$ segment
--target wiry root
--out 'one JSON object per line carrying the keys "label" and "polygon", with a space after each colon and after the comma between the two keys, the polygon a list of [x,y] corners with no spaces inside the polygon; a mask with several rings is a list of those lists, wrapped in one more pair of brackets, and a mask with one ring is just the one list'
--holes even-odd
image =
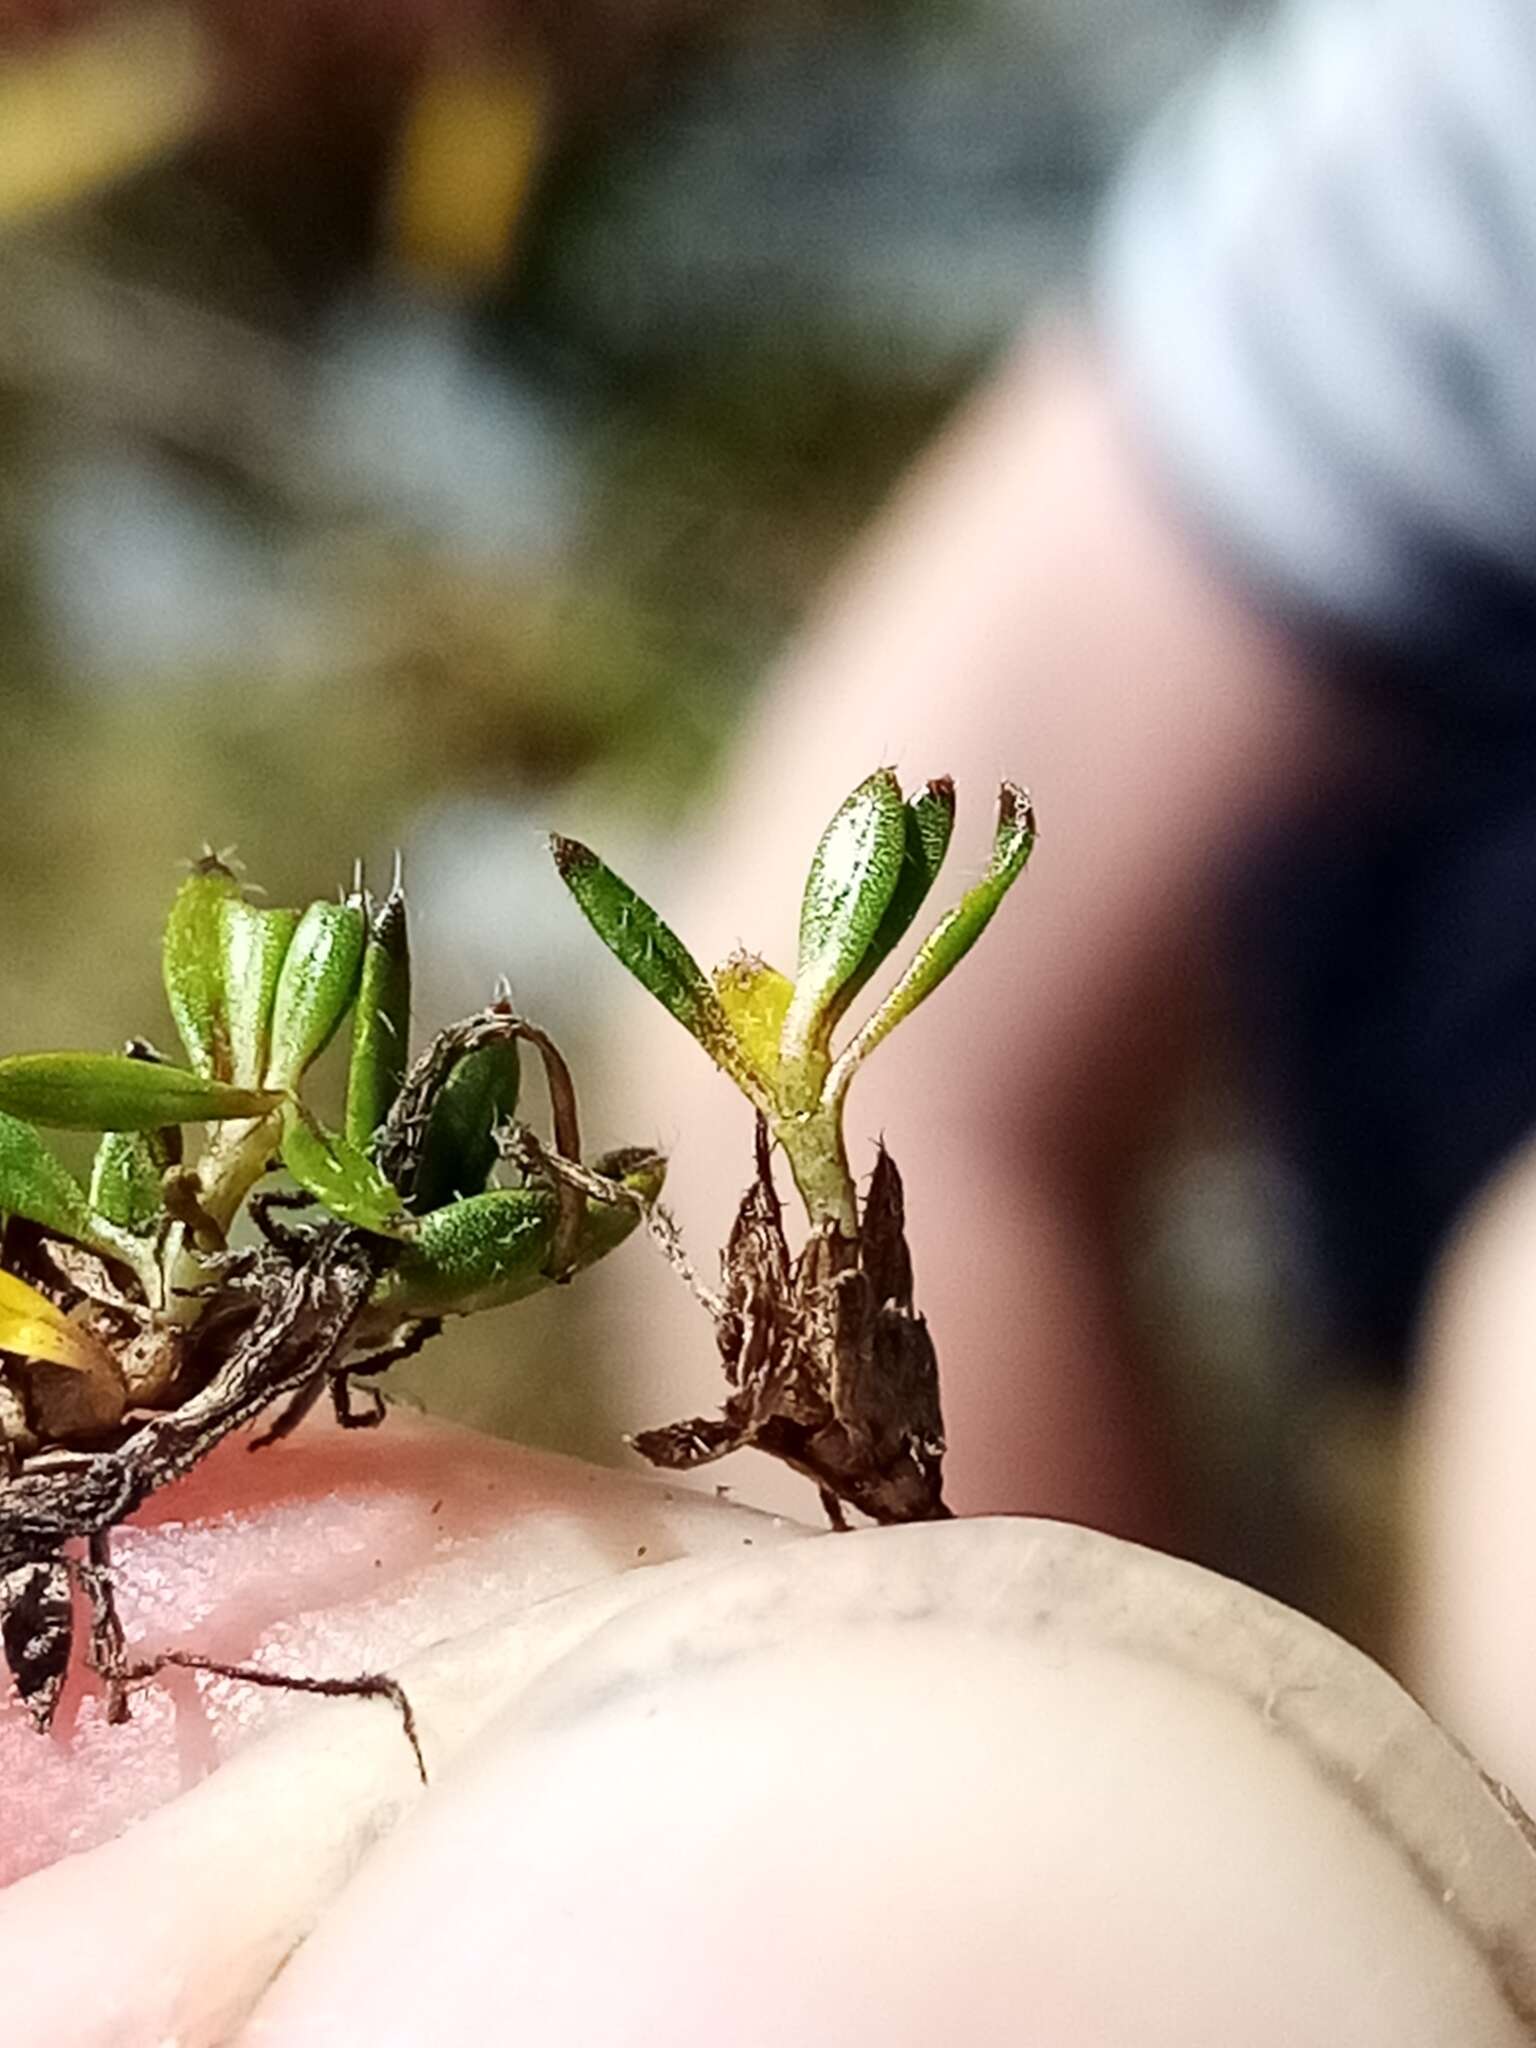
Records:
{"label": "wiry root", "polygon": [[337,1699],[383,1699],[396,1709],[423,1786],[429,1780],[414,1710],[404,1689],[394,1679],[380,1673],[362,1673],[349,1678],[321,1678],[271,1671],[259,1666],[226,1662],[188,1652],[163,1652],[150,1659],[125,1666],[116,1674],[117,1682],[124,1686],[146,1683],[168,1668],[185,1669],[260,1687]]}

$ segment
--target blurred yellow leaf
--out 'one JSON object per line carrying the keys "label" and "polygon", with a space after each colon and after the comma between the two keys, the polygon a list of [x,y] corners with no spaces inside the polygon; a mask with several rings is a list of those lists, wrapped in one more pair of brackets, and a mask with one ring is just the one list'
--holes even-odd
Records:
{"label": "blurred yellow leaf", "polygon": [[198,129],[211,99],[213,67],[205,36],[191,12],[181,7],[154,7],[84,30],[71,32],[22,56],[0,57],[0,224],[66,205],[186,142]]}
{"label": "blurred yellow leaf", "polygon": [[390,236],[396,260],[418,274],[462,288],[494,279],[506,266],[538,162],[547,125],[548,100],[544,80],[531,61],[509,62],[501,55],[431,65],[418,88],[401,137],[390,204]]}

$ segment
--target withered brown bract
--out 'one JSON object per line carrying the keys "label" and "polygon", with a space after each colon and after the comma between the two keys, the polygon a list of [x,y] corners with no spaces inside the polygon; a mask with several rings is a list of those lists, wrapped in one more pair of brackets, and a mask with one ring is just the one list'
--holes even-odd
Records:
{"label": "withered brown bract", "polygon": [[905,1238],[902,1184],[895,1162],[882,1144],[853,1239],[830,1223],[813,1232],[797,1260],[791,1257],[774,1182],[767,1124],[758,1118],[755,1178],[744,1195],[723,1257],[724,1287],[716,1318],[716,1338],[732,1389],[719,1418],[697,1418],[635,1436],[634,1446],[664,1469],[689,1470],[744,1447],[762,1450],[816,1481],[832,1519],[840,1524],[842,1501],[884,1524],[942,1517],[943,1432],[937,1361],[925,1321],[913,1306],[912,1265]]}

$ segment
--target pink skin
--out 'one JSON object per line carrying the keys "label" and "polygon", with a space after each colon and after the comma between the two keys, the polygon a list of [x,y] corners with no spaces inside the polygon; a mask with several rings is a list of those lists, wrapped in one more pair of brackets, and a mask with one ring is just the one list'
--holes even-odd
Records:
{"label": "pink skin", "polygon": [[[626,1570],[661,1564],[718,1541],[714,1503],[394,1412],[378,1434],[346,1433],[316,1421],[287,1442],[251,1456],[244,1438],[228,1442],[185,1480],[161,1493],[113,1542],[120,1611],[135,1659],[174,1649],[316,1676],[398,1668],[415,1650],[471,1628],[498,1610],[521,1607]],[[40,1738],[13,1693],[0,1700],[0,1884],[101,1841],[195,1785],[250,1741],[311,1704],[281,1692],[172,1670],[135,1691],[127,1726],[107,1726],[100,1683],[78,1657],[50,1733]],[[780,1541],[792,1526],[741,1513],[741,1543]],[[394,1718],[384,1704],[340,1710]]]}
{"label": "pink skin", "polygon": [[120,1544],[125,1617],[140,1649],[175,1641],[316,1674],[389,1664],[417,1706],[433,1782],[424,1794],[389,1706],[305,1701],[182,1677],[143,1692],[128,1728],[105,1728],[95,1687],[77,1687],[56,1735],[40,1740],[12,1706],[0,1722],[7,1853],[39,1867],[0,1894],[6,2048],[207,2048],[516,2039],[532,2048],[651,2048],[654,2043],[922,2048],[946,2034],[1037,2048],[1333,2048],[1516,2048],[1530,2037],[1512,1998],[1536,1995],[1536,1860],[1509,1814],[1389,1681],[1320,1630],[1191,1568],[1072,1529],[999,1520],[829,1538],[717,1501],[395,1417],[382,1437],[344,1437],[322,1427],[258,1459],[232,1444]]}
{"label": "pink skin", "polygon": [[[119,1534],[113,1549],[121,1612],[135,1658],[173,1648],[315,1677],[387,1670],[406,1684],[436,1787],[463,1746],[542,1663],[622,1606],[716,1558],[755,1554],[806,1534],[799,1526],[693,1493],[535,1453],[397,1411],[380,1433],[344,1434],[322,1420],[256,1457],[232,1440]],[[50,1734],[40,1737],[13,1695],[0,1708],[0,1975],[5,1976],[7,2048],[54,2048],[66,1984],[71,2044],[216,2042],[244,2011],[285,1956],[327,1909],[368,1846],[424,1795],[397,1713],[387,1702],[316,1700],[180,1670],[136,1690],[127,1726],[107,1726],[99,1681],[77,1666]],[[91,1969],[79,1977],[80,1928],[89,1926]]]}

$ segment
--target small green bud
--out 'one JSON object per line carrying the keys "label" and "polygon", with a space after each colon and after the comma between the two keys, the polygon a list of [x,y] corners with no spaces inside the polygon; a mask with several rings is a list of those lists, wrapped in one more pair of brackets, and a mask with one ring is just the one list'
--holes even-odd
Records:
{"label": "small green bud", "polygon": [[300,919],[279,974],[272,1014],[271,1048],[264,1080],[270,1088],[292,1089],[304,1072],[327,1046],[352,1005],[357,990],[366,935],[366,920],[360,903],[343,903],[313,902]]}
{"label": "small green bud", "polygon": [[201,1075],[231,1079],[230,1040],[219,917],[220,903],[240,897],[237,876],[210,851],[197,860],[173,901],[163,936],[162,973],[168,1004],[192,1066]]}
{"label": "small green bud", "polygon": [[299,924],[299,912],[290,908],[257,906],[237,896],[224,899],[217,908],[230,1043],[230,1078],[243,1086],[260,1087],[269,1059],[272,1017],[281,971]]}
{"label": "small green bud", "polygon": [[345,1114],[345,1134],[354,1147],[368,1147],[400,1092],[408,1062],[411,989],[411,962],[405,897],[398,880],[371,922],[364,952],[356,1008]]}

